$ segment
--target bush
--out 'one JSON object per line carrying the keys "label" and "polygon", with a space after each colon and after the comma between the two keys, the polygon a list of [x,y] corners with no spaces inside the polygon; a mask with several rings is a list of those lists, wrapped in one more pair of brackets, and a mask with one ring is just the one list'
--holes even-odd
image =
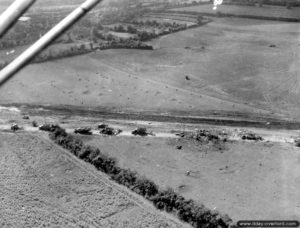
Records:
{"label": "bush", "polygon": [[100,151],[97,147],[95,150],[91,151],[91,152],[86,159],[86,161],[90,162],[91,163],[93,159],[94,159],[99,155],[100,155],[101,152]]}
{"label": "bush", "polygon": [[116,165],[116,159],[107,156],[107,155],[99,153],[99,155],[93,159],[91,163],[98,169],[108,174],[117,174],[117,173],[119,169]]}
{"label": "bush", "polygon": [[84,145],[78,153],[77,155],[80,159],[87,160],[90,154],[95,150],[97,150],[91,146],[87,145],[87,146]]}
{"label": "bush", "polygon": [[134,186],[132,190],[141,195],[146,197],[148,199],[153,196],[155,196],[158,192],[158,186],[153,182],[149,180],[144,177],[138,177],[135,182]]}
{"label": "bush", "polygon": [[127,187],[151,201],[152,201],[156,208],[175,214],[182,220],[189,223],[194,227],[215,228],[215,227],[222,228],[227,228],[232,221],[228,216],[223,216],[216,212],[211,211],[202,205],[197,204],[192,200],[187,200],[182,196],[179,195],[171,189],[163,190],[159,190],[158,186],[152,181],[144,177],[140,176],[135,172],[128,169],[123,169],[117,166],[117,160],[101,153],[99,149],[93,147],[88,145],[84,145],[82,141],[73,137],[73,136],[67,134],[65,130],[56,125],[47,126],[47,130],[51,131],[50,136],[51,139],[80,158],[94,165],[97,169],[102,171],[109,175],[114,181]]}
{"label": "bush", "polygon": [[128,169],[121,169],[119,173],[114,176],[113,175],[113,180],[114,180],[118,183],[124,185],[129,188],[131,188],[136,182],[137,177],[137,173],[132,171]]}

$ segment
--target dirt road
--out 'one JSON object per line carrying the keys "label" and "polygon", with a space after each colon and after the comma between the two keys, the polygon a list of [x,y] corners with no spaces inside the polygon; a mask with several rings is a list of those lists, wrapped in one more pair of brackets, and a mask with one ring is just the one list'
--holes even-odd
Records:
{"label": "dirt road", "polygon": [[90,166],[82,162],[71,156],[66,152],[43,138],[39,138],[37,135],[26,133],[0,133],[0,155],[1,159],[0,172],[0,227],[7,227],[127,227],[184,227],[185,225],[171,217],[156,210],[150,204],[139,197],[133,194],[126,189],[111,182],[107,177]]}

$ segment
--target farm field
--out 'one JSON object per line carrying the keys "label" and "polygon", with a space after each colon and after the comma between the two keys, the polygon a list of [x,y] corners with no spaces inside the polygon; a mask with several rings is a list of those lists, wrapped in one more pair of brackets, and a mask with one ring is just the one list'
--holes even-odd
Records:
{"label": "farm field", "polygon": [[215,14],[218,12],[226,14],[248,16],[258,16],[270,18],[275,18],[300,19],[300,7],[296,7],[289,9],[285,7],[277,6],[265,5],[262,7],[249,6],[235,5],[227,5],[225,4],[218,6],[218,8],[215,12],[212,8],[214,7],[210,4],[206,4],[204,5],[193,6],[187,7],[170,9],[169,11],[179,11],[189,13],[187,12],[200,13],[204,13]]}
{"label": "farm field", "polygon": [[[57,147],[52,145],[50,149],[38,146],[33,149],[4,137],[3,135],[8,133],[8,137],[27,140],[30,144],[39,140],[28,137],[41,136],[44,141],[48,135],[31,127],[31,121],[35,120],[39,123],[58,123],[70,133],[77,127],[89,126],[96,130],[97,125],[103,121],[112,127],[121,129],[126,133],[119,136],[94,135],[90,136],[79,136],[86,144],[96,146],[104,153],[116,158],[121,167],[132,169],[152,180],[162,188],[171,187],[188,199],[193,199],[209,208],[214,209],[227,214],[235,221],[243,219],[297,219],[300,214],[300,200],[298,192],[300,180],[299,159],[299,147],[295,147],[293,139],[299,137],[299,131],[267,130],[256,128],[237,128],[221,126],[212,126],[200,124],[189,124],[161,122],[131,121],[102,119],[72,115],[73,116],[46,115],[48,116],[31,115],[29,120],[23,120],[20,112],[1,110],[0,125],[2,139],[10,144],[1,144],[3,149],[15,151],[14,147],[30,151],[24,154],[38,154],[29,158],[29,164],[34,159],[35,164],[39,164],[51,173],[50,166],[59,166],[54,161],[49,165],[43,163],[45,158],[58,156],[58,164],[62,158],[52,151]],[[264,141],[244,141],[236,137],[223,144],[206,143],[186,138],[176,137],[174,132],[189,131],[194,131],[195,128],[213,131],[220,131],[235,135],[244,131],[251,131],[263,137]],[[144,126],[156,136],[142,137],[129,135],[128,132],[139,126]],[[25,128],[28,135],[21,131],[15,134],[9,133],[2,128],[10,125],[12,121]],[[58,174],[67,182],[71,178],[63,173]],[[189,176],[185,175],[187,171],[191,172]],[[74,178],[79,178],[75,171]],[[53,171],[55,175],[53,178],[59,176]],[[180,150],[175,147],[182,146]],[[69,170],[68,164],[65,169]]]}
{"label": "farm field", "polygon": [[[283,143],[261,142],[228,142],[221,151],[211,145],[202,145],[197,142],[179,139],[119,137],[115,138],[109,137],[85,137],[86,143],[102,148],[102,151],[112,156],[117,157],[122,166],[135,170],[153,180],[163,187],[171,187],[184,196],[202,203],[211,209],[215,209],[227,214],[235,221],[245,219],[298,219],[300,214],[300,200],[298,192],[300,176],[299,163],[299,149],[291,145]],[[175,149],[178,145],[182,146],[182,150]],[[190,176],[186,176],[187,171],[191,172]]]}
{"label": "farm field", "polygon": [[126,189],[113,183],[104,175],[69,154],[47,140],[48,136],[40,133],[36,135],[32,133],[14,133],[0,132],[0,147],[1,161],[0,176],[1,192],[0,215],[1,227],[72,227],[170,227],[187,227],[186,225],[154,209],[150,204],[139,197],[131,193]]}
{"label": "farm field", "polygon": [[[104,108],[116,111],[150,111],[158,113],[180,113],[186,115],[198,115],[204,111],[215,113],[230,112],[233,116],[238,113],[243,113],[274,116],[280,118],[291,118],[300,120],[299,85],[299,24],[243,19],[215,18],[213,22],[198,28],[183,31],[162,37],[152,41],[156,49],[152,51],[138,50],[111,50],[99,51],[86,55],[52,61],[44,63],[30,65],[0,90],[0,103],[26,103],[31,104],[70,105],[100,109]],[[191,80],[186,80],[186,75]]]}
{"label": "farm field", "polygon": [[[154,50],[121,49],[99,50],[86,54],[29,65],[0,89],[0,153],[1,157],[0,176],[0,194],[0,226],[15,227],[34,227],[38,225],[68,227],[185,227],[174,216],[157,210],[147,201],[123,187],[111,182],[106,175],[78,159],[52,142],[46,133],[39,130],[32,121],[40,125],[45,123],[58,124],[75,137],[80,138],[84,143],[98,147],[103,153],[116,158],[121,167],[131,169],[153,181],[161,188],[170,187],[188,199],[192,199],[214,210],[227,214],[234,220],[267,219],[296,220],[300,215],[300,165],[299,148],[295,145],[300,136],[300,67],[300,24],[277,21],[214,17],[207,17],[208,24],[163,36],[146,42],[154,46]],[[210,4],[176,9],[140,17],[144,20],[171,21],[195,24],[199,14],[212,11]],[[232,13],[284,17],[296,17],[297,10],[266,6],[262,8],[222,5],[220,11],[228,14]],[[226,140],[216,138],[205,140],[185,137],[186,131],[195,133],[196,129],[219,131],[218,135],[226,135]],[[123,131],[117,136],[102,135],[97,127],[101,122]],[[0,52],[3,61],[10,61],[26,47],[17,47],[14,53],[8,54],[6,49]],[[145,137],[133,136],[132,130],[142,126],[155,134]],[[68,50],[72,44],[59,44],[51,47],[49,54]],[[79,127],[92,127],[92,135],[85,136],[72,133]],[[253,132],[264,139],[242,140],[246,132]],[[11,125],[17,123],[22,129],[12,132]],[[109,32],[125,38],[132,34]],[[59,13],[73,6],[66,3]]]}

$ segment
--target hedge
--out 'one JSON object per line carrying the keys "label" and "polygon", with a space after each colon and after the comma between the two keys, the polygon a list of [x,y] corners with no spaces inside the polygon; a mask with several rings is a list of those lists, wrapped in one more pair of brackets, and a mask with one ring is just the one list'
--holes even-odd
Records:
{"label": "hedge", "polygon": [[225,216],[216,211],[212,211],[192,200],[188,200],[171,189],[162,190],[152,181],[140,175],[136,172],[129,169],[124,169],[118,166],[116,159],[104,154],[97,148],[88,145],[84,145],[82,141],[76,138],[71,135],[67,134],[65,130],[57,125],[52,125],[48,128],[50,133],[50,139],[59,145],[68,150],[76,156],[85,161],[94,165],[99,170],[110,176],[114,181],[127,187],[138,194],[141,195],[153,203],[156,208],[176,215],[181,220],[190,224],[194,227],[209,228],[228,228],[232,221],[226,214]]}

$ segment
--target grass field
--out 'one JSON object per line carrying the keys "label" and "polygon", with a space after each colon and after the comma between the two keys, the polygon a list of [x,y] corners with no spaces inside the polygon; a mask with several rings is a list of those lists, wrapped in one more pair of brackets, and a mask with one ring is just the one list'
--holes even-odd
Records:
{"label": "grass field", "polygon": [[[111,120],[95,117],[71,115],[55,115],[50,114],[46,116],[30,115],[30,120],[23,120],[20,112],[16,112],[1,110],[0,115],[0,129],[14,122],[24,127],[27,132],[35,132],[33,137],[45,135],[31,127],[31,121],[35,120],[40,124],[45,122],[52,123],[58,123],[72,133],[74,128],[88,126],[96,129],[97,125],[103,121],[113,127],[122,129],[125,133],[131,131],[138,126],[145,126],[150,131],[154,131],[155,137],[135,137],[129,134],[114,136],[97,135],[89,136],[79,136],[87,145],[95,145],[104,153],[117,158],[119,166],[134,170],[152,180],[162,188],[172,187],[177,192],[185,196],[205,205],[209,208],[228,214],[233,220],[250,219],[298,219],[300,211],[300,200],[298,192],[300,180],[299,159],[299,148],[294,145],[293,138],[298,136],[300,131],[285,131],[217,126],[213,127],[208,125],[198,124],[167,123],[135,121]],[[47,167],[46,171],[56,175],[49,180],[53,181],[57,175],[50,167],[64,167],[68,170],[69,164],[60,162],[63,157],[57,155],[60,151],[49,145],[50,149],[41,142],[39,138],[31,138],[23,132],[17,132],[17,135],[0,133],[2,145],[0,152],[4,161],[8,164],[2,168],[18,163],[13,156],[8,160],[9,154],[22,156],[29,160],[25,165],[26,167],[34,162],[35,167]],[[224,132],[235,137],[223,144],[205,143],[190,139],[176,137],[174,132],[187,131],[194,131],[195,128]],[[251,131],[263,137],[265,141],[243,141],[235,135],[244,131]],[[67,175],[63,172],[59,172],[60,181],[69,181],[71,177],[77,179],[78,172],[73,171],[71,175]],[[55,157],[59,158],[51,161],[52,166],[46,165]],[[191,171],[190,175],[186,177],[186,171]],[[177,150],[176,146],[182,146],[181,150]],[[82,178],[88,179],[84,172]]]}
{"label": "grass field", "polygon": [[291,9],[288,9],[284,7],[278,6],[265,5],[262,7],[251,6],[233,5],[222,5],[218,6],[218,10],[214,11],[212,8],[214,7],[210,4],[205,4],[207,5],[202,5],[171,9],[170,11],[194,12],[199,13],[204,13],[215,14],[218,12],[226,14],[234,15],[253,16],[259,16],[273,18],[289,18],[294,19],[292,18],[300,19],[300,9],[299,7],[295,7]]}
{"label": "grass field", "polygon": [[[66,104],[98,108],[105,107],[120,111],[128,110],[141,111],[152,111],[160,113],[179,111],[188,115],[196,115],[202,111],[220,112],[224,111],[263,114],[273,115],[277,113],[279,117],[299,119],[300,108],[299,97],[299,30],[300,26],[296,23],[286,23],[245,19],[237,19],[219,18],[204,26],[161,37],[153,42],[156,47],[154,51],[134,50],[112,50],[98,51],[91,54],[31,65],[21,72],[0,91],[0,103],[18,103]],[[186,80],[185,75],[189,76],[190,80]]]}
{"label": "grass field", "polygon": [[[186,197],[191,198],[207,206],[211,209],[215,209],[228,214],[233,220],[262,219],[298,219],[300,212],[300,199],[297,193],[299,188],[299,150],[292,145],[287,145],[283,143],[249,142],[230,142],[226,144],[223,150],[195,142],[178,139],[164,139],[120,137],[116,138],[106,137],[97,137],[92,140],[87,138],[87,143],[98,146],[104,152],[118,158],[122,166],[135,170],[153,180],[161,186],[175,189]],[[191,171],[191,176],[186,176],[186,170]],[[183,149],[177,150],[176,145],[181,145]]]}
{"label": "grass field", "polygon": [[71,156],[47,140],[48,136],[44,136],[25,133],[8,133],[0,132],[0,149],[1,161],[0,174],[1,194],[0,215],[1,227],[113,227],[180,227],[189,227],[180,222],[154,209],[150,204],[139,197],[132,194],[126,189],[116,185],[104,175],[93,168]]}
{"label": "grass field", "polygon": [[[253,142],[238,140],[228,141],[220,147],[171,136],[177,130],[210,129],[208,125],[158,122],[115,119],[113,115],[104,117],[96,114],[87,114],[89,109],[112,113],[120,112],[128,115],[132,112],[190,116],[227,117],[236,118],[240,116],[259,119],[258,116],[300,120],[300,83],[299,50],[300,24],[236,18],[212,18],[212,22],[200,27],[166,35],[150,42],[156,47],[152,51],[119,49],[98,51],[89,54],[29,65],[0,89],[0,104],[16,103],[75,107],[86,111],[83,118],[74,109],[59,116],[55,111],[31,110],[29,121],[22,118],[25,108],[20,111],[9,111],[0,105],[0,153],[1,157],[0,178],[2,201],[0,205],[0,220],[4,225],[16,227],[32,227],[38,224],[63,226],[128,227],[183,227],[181,223],[153,209],[150,205],[127,190],[110,182],[103,174],[96,173],[94,169],[71,156],[48,140],[48,136],[32,127],[31,123],[34,119],[39,123],[59,123],[68,130],[81,126],[96,127],[98,123],[105,121],[129,134],[116,137],[101,136],[97,135],[81,137],[88,144],[96,145],[103,152],[117,158],[121,166],[135,170],[163,187],[171,187],[181,194],[213,209],[226,213],[235,220],[246,219],[298,219],[300,213],[299,182],[299,148],[295,147],[293,137],[299,136],[299,131],[253,129],[264,134],[265,141]],[[258,14],[279,14],[267,7],[244,8],[223,5],[220,11]],[[133,137],[129,132],[141,124],[158,133],[156,137]],[[198,11],[211,10],[208,5],[189,7],[175,10]],[[13,122],[28,128],[14,133],[8,130]],[[219,125],[218,130],[240,130]],[[286,16],[287,9],[282,8],[281,14]],[[0,57],[7,57],[5,52],[1,52]],[[64,48],[64,43],[56,48]],[[192,174],[186,176],[188,169]],[[182,146],[181,151],[175,146]],[[290,13],[297,12],[293,8]]]}

